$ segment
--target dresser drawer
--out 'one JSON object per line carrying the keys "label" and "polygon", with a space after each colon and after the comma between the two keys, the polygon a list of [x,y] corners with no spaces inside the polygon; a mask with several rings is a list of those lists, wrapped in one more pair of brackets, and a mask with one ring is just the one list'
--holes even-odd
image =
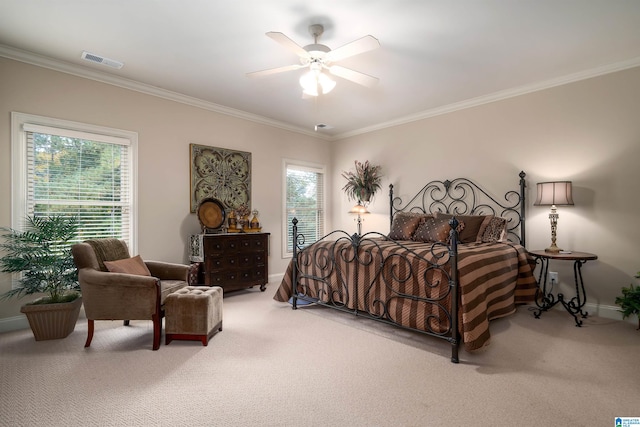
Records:
{"label": "dresser drawer", "polygon": [[267,236],[252,236],[252,238],[242,239],[240,243],[243,250],[256,251],[261,251],[266,250],[267,242]]}
{"label": "dresser drawer", "polygon": [[224,254],[213,254],[215,255],[205,257],[205,263],[207,271],[219,270],[226,269],[236,269],[239,263],[237,255],[229,255],[225,256]]}
{"label": "dresser drawer", "polygon": [[232,287],[237,284],[246,284],[247,286],[260,285],[264,284],[265,276],[265,270],[264,266],[259,268],[252,268],[232,270],[215,270],[208,273],[209,285],[210,286]]}
{"label": "dresser drawer", "polygon": [[246,253],[240,254],[237,258],[237,265],[242,268],[256,266],[261,266],[265,265],[266,259],[265,254],[258,252],[252,253]]}
{"label": "dresser drawer", "polygon": [[227,252],[231,252],[236,253],[242,246],[241,242],[239,239],[223,237],[219,238],[210,238],[213,236],[207,236],[204,240],[205,254],[219,254]]}

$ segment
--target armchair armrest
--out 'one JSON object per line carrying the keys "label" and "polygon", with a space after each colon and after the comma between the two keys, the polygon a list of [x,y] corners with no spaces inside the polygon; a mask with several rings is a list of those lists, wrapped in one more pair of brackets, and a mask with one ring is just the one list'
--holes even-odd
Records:
{"label": "armchair armrest", "polygon": [[153,277],[156,277],[162,280],[179,280],[188,282],[189,272],[191,267],[188,265],[156,261],[145,261],[145,263],[150,272]]}
{"label": "armchair armrest", "polygon": [[151,319],[152,315],[158,312],[160,297],[160,284],[158,279],[154,277],[118,273],[104,272],[88,268],[83,268],[78,271],[85,312],[88,319],[119,319],[124,320]]}

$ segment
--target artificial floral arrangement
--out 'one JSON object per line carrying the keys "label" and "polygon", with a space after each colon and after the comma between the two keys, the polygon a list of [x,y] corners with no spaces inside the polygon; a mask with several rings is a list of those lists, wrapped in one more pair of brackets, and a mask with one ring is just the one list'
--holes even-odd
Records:
{"label": "artificial floral arrangement", "polygon": [[[247,204],[241,204],[236,209],[231,211],[229,215],[229,225],[228,232],[256,232],[261,230],[261,227],[259,226],[258,211],[250,209]],[[254,215],[252,219],[249,219],[250,215]]]}
{"label": "artificial floral arrangement", "polygon": [[[632,283],[630,286],[622,288],[622,296],[616,297],[615,303],[621,307],[620,313],[623,313],[623,320],[634,314],[638,317],[638,330],[640,330],[640,286],[634,287]],[[638,272],[635,277],[640,279],[640,272]]]}
{"label": "artificial floral arrangement", "polygon": [[382,177],[381,170],[381,166],[373,166],[367,160],[363,163],[355,160],[355,172],[349,171],[345,171],[341,174],[347,181],[343,188],[349,200],[364,202],[368,202],[373,198],[375,194],[381,187],[381,181]]}

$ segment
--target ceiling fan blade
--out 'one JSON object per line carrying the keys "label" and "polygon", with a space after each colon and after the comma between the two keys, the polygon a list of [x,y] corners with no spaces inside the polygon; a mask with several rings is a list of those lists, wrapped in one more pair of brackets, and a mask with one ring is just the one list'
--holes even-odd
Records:
{"label": "ceiling fan blade", "polygon": [[345,79],[367,87],[373,87],[378,83],[379,79],[375,77],[353,70],[344,67],[338,66],[327,67],[331,74]]}
{"label": "ceiling fan blade", "polygon": [[261,77],[282,72],[290,71],[299,69],[305,66],[304,65],[296,64],[275,68],[258,71],[254,72],[246,73],[246,76],[252,78],[257,77]]}
{"label": "ceiling fan blade", "polygon": [[326,57],[327,61],[336,61],[368,51],[381,47],[379,42],[374,36],[368,35],[328,52]]}
{"label": "ceiling fan blade", "polygon": [[281,32],[267,32],[266,35],[286,48],[292,51],[302,58],[308,58],[309,56],[308,52],[302,47]]}

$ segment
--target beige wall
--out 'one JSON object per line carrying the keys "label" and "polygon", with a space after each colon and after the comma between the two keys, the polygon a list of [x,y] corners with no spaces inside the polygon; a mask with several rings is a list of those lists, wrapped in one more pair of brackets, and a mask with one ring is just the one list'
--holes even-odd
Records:
{"label": "beige wall", "polygon": [[[368,160],[383,166],[385,175],[384,190],[378,194],[371,208],[373,214],[365,218],[363,231],[388,230],[388,184],[393,182],[397,194],[410,196],[429,180],[467,177],[483,184],[497,197],[518,186],[518,171],[525,170],[528,182],[527,248],[544,249],[550,242],[549,207],[533,207],[536,182],[551,180],[573,180],[575,207],[559,207],[558,245],[565,249],[596,253],[600,259],[582,267],[589,301],[591,313],[598,307],[615,313],[614,301],[622,286],[628,286],[640,266],[640,228],[636,225],[640,215],[640,120],[640,67],[443,115],[334,142],[332,153],[335,182],[343,182],[339,172],[353,168],[353,160]],[[333,223],[336,228],[355,230],[353,219],[346,213],[351,205],[340,191],[334,204]],[[573,282],[572,262],[553,262],[550,269],[558,271],[566,295],[576,294],[565,285]]]}
{"label": "beige wall", "polygon": [[[139,133],[139,251],[143,258],[186,262],[186,237],[199,229],[197,218],[189,212],[189,167],[188,146],[190,142],[253,152],[253,206],[260,210],[264,229],[271,232],[270,274],[282,274],[288,260],[281,258],[281,177],[282,157],[327,164],[329,171],[330,225],[355,232],[354,220],[346,213],[351,206],[340,190],[343,180],[340,173],[353,167],[353,161],[367,159],[384,167],[384,190],[378,194],[364,223],[364,231],[388,230],[387,184],[393,182],[398,194],[407,196],[418,190],[425,181],[463,176],[482,183],[497,196],[517,187],[519,170],[527,171],[529,208],[527,222],[528,249],[548,247],[550,237],[547,207],[532,207],[536,181],[572,179],[576,206],[559,208],[558,244],[566,249],[597,253],[600,259],[583,266],[590,308],[616,312],[613,302],[621,286],[627,286],[640,266],[640,229],[634,225],[640,211],[638,192],[640,148],[640,68],[632,69],[329,143],[303,135],[2,58],[0,62],[0,226],[10,226],[10,111],[15,111],[135,131]],[[0,302],[0,331],[2,321],[19,315],[20,301]],[[551,268],[559,271],[563,289],[572,281],[571,263],[557,263]],[[8,277],[0,275],[0,293],[9,289]]]}
{"label": "beige wall", "polygon": [[[139,220],[138,248],[142,258],[178,262],[187,262],[186,238],[200,229],[196,215],[190,213],[189,198],[189,142],[252,152],[252,206],[259,211],[264,231],[271,232],[269,266],[271,274],[283,273],[288,260],[281,257],[282,158],[288,158],[330,165],[330,143],[304,135],[201,109],[179,103],[11,60],[0,58],[0,166],[0,226],[11,226],[10,115],[12,111],[57,118],[138,132],[139,141],[138,162]],[[18,315],[22,300],[0,301],[0,320]],[[0,273],[0,294],[10,289],[9,275]]]}

